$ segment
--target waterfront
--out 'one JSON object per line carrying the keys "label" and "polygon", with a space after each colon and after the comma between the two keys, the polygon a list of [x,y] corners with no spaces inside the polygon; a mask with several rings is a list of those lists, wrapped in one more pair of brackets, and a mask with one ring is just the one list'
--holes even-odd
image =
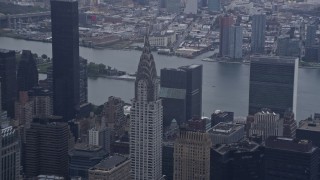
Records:
{"label": "waterfront", "polygon": [[[213,54],[213,52],[209,52],[194,59],[189,59],[172,56],[165,56],[154,53],[158,76],[160,69],[166,67],[177,67],[192,64],[203,64],[204,68],[203,77],[203,109],[204,115],[209,116],[214,110],[218,109],[230,111],[234,111],[237,116],[246,116],[248,110],[249,66],[244,64],[233,64],[201,61],[200,60]],[[316,112],[320,112],[320,69],[301,69],[300,67],[299,72],[297,119],[305,118]],[[104,49],[100,50],[80,47],[80,55],[90,61],[97,63],[101,63],[129,73],[134,73],[137,69],[138,64],[141,52],[132,50],[128,51]],[[102,78],[96,79],[89,79],[88,83],[89,89],[89,101],[95,104],[99,105],[105,102],[111,95],[120,97],[128,103],[134,94],[134,82]],[[5,37],[0,37],[0,48],[17,50],[28,49],[39,55],[46,54],[51,58],[51,44],[39,42],[21,40]]]}

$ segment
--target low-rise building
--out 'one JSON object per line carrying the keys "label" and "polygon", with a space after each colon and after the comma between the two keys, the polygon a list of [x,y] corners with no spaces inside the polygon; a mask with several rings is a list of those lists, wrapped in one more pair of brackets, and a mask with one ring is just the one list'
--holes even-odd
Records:
{"label": "low-rise building", "polygon": [[245,134],[244,125],[232,123],[228,123],[220,122],[220,123],[213,127],[207,131],[210,137],[213,144],[228,144],[237,142],[244,138]]}
{"label": "low-rise building", "polygon": [[114,155],[107,158],[101,161],[100,163],[89,169],[89,180],[103,179],[104,180],[130,180],[130,160],[126,157],[118,155]]}

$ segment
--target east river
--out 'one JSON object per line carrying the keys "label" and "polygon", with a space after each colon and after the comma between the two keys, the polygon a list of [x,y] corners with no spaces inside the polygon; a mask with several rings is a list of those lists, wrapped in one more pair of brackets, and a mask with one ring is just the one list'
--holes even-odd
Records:
{"label": "east river", "polygon": [[[158,76],[162,67],[174,68],[185,65],[196,64],[203,64],[203,112],[205,116],[209,116],[216,109],[236,112],[234,116],[246,116],[248,112],[249,80],[249,65],[241,64],[234,64],[200,61],[213,53],[211,51],[194,59],[189,59],[172,56],[166,56],[153,53],[155,60]],[[309,69],[299,68],[298,93],[297,120],[303,119],[316,112],[320,112],[320,69]],[[134,73],[136,72],[141,52],[133,50],[114,50],[106,49],[100,50],[88,48],[80,47],[80,55],[90,61],[97,63],[101,63],[129,73]],[[92,79],[90,78],[88,82],[88,91],[89,101],[96,105],[100,105],[107,101],[109,96],[115,96],[120,97],[126,102],[130,102],[134,95],[134,81],[127,81],[102,78]],[[6,49],[19,50],[27,49],[39,55],[45,54],[52,58],[51,47],[51,43],[46,43],[22,40],[4,37],[0,37],[0,48]]]}

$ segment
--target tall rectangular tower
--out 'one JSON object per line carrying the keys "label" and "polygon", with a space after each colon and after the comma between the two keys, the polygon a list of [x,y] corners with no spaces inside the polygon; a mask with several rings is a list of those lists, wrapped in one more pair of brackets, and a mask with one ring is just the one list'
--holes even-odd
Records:
{"label": "tall rectangular tower", "polygon": [[2,108],[7,111],[9,116],[14,119],[14,103],[16,99],[17,93],[17,88],[16,67],[16,58],[15,51],[11,51],[2,49],[0,49],[0,74],[1,90]]}
{"label": "tall rectangular tower", "polygon": [[52,0],[51,3],[52,46],[53,62],[53,110],[55,115],[63,116],[64,120],[69,120],[75,117],[75,116],[79,110],[80,93],[79,86],[80,88],[79,53],[79,43],[78,20],[78,2],[75,0]]}
{"label": "tall rectangular tower", "polygon": [[192,119],[193,115],[194,116],[202,117],[202,82],[203,66],[194,64],[192,65],[179,67],[182,69],[186,71],[187,78],[186,101],[186,116],[187,120]]}
{"label": "tall rectangular tower", "polygon": [[187,66],[183,66],[175,69],[174,68],[170,68],[161,69],[161,87],[160,96],[163,100],[164,126],[166,127],[170,125],[172,119],[176,119],[179,125],[190,119],[194,116],[201,117],[202,111],[202,73],[203,69],[202,65],[191,65]]}
{"label": "tall rectangular tower", "polygon": [[298,73],[298,58],[291,57],[265,56],[254,56],[251,57],[249,97],[249,114],[253,115],[258,112],[263,108],[267,108],[272,110],[274,112],[279,114],[282,118],[286,110],[290,109],[296,114],[297,87]]}
{"label": "tall rectangular tower", "polygon": [[159,180],[162,176],[162,103],[158,96],[159,82],[157,75],[156,68],[153,56],[151,53],[148,37],[146,35],[145,43],[139,64],[135,84],[135,96],[132,102],[132,107],[130,111],[130,141],[131,173],[131,179],[136,180]]}
{"label": "tall rectangular tower", "polygon": [[229,40],[229,45],[230,43],[229,50],[229,56],[234,59],[241,59],[242,57],[242,53],[243,35],[243,28],[240,26],[232,26],[230,31]]}
{"label": "tall rectangular tower", "polygon": [[257,14],[252,16],[252,30],[251,49],[252,53],[257,54],[262,54],[264,53],[265,43],[265,38],[266,20],[266,15],[262,14]]}
{"label": "tall rectangular tower", "polygon": [[233,17],[229,15],[226,15],[220,18],[220,42],[219,51],[219,55],[223,57],[229,55],[230,45],[230,34],[231,28],[234,23],[234,21]]}
{"label": "tall rectangular tower", "polygon": [[32,123],[30,128],[26,130],[25,162],[25,175],[30,178],[35,177],[39,175],[53,175],[62,176],[66,178],[68,174],[68,147],[69,131],[67,123],[55,122],[50,122],[50,119],[36,119],[36,121]]}

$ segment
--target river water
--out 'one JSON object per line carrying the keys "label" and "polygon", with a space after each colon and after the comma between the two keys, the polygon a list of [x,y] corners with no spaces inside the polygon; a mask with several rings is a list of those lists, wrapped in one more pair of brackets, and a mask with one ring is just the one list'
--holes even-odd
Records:
{"label": "river water", "polygon": [[[200,60],[213,54],[211,51],[194,59],[189,59],[171,56],[164,56],[153,53],[157,69],[158,76],[161,68],[168,67],[174,68],[185,65],[196,64],[203,64],[203,112],[205,116],[209,116],[213,111],[218,109],[235,112],[235,116],[246,116],[248,112],[249,72],[250,65],[238,64],[231,64],[212,62],[204,62]],[[299,68],[298,95],[297,120],[303,119],[316,112],[320,112],[320,69],[305,69]],[[100,50],[80,47],[80,55],[90,61],[97,63],[102,63],[108,66],[131,73],[136,72],[141,52],[133,50],[112,50],[108,49]],[[88,84],[88,90],[89,102],[99,105],[107,101],[108,97],[113,96],[121,97],[124,101],[129,102],[133,98],[134,92],[134,82],[100,78],[96,79],[89,79]],[[4,37],[0,37],[0,48],[18,50],[27,49],[39,55],[46,54],[50,57],[52,56],[50,43],[36,42],[16,39]]]}

